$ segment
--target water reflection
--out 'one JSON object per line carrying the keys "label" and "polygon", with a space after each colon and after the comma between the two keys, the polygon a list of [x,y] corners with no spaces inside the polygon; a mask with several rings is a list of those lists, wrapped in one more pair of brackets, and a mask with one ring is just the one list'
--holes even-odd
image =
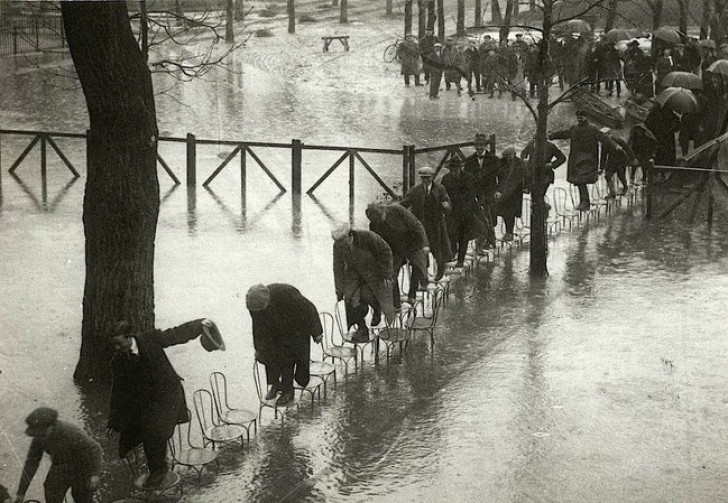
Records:
{"label": "water reflection", "polygon": [[[249,228],[253,226],[269,211],[276,206],[277,203],[287,192],[279,192],[270,199],[261,210],[249,217],[247,214],[247,207],[245,194],[241,194],[241,208],[239,213],[232,210],[224,200],[219,196],[215,192],[210,186],[203,187],[208,193],[217,205],[229,218],[233,224],[236,231],[241,234],[246,232]],[[300,220],[300,200],[298,212],[292,211],[292,223],[297,218]],[[190,220],[188,206],[188,221]],[[299,234],[300,232],[300,222],[299,223]],[[291,226],[295,226],[294,222]]]}
{"label": "water reflection", "polygon": [[[66,196],[71,188],[76,184],[79,178],[73,177],[59,191],[49,203],[48,198],[48,185],[47,176],[42,176],[41,183],[42,185],[41,196],[40,200],[33,191],[18,174],[12,172],[8,174],[18,185],[22,191],[31,201],[38,211],[43,212],[53,213]],[[2,204],[2,196],[0,190],[0,207]]]}

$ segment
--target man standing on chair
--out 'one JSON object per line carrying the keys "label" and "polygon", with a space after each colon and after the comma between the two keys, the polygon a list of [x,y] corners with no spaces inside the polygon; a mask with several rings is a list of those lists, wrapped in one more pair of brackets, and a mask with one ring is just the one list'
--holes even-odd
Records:
{"label": "man standing on chair", "polygon": [[451,202],[446,190],[441,184],[434,182],[435,173],[433,168],[425,166],[419,169],[418,173],[421,179],[421,183],[415,186],[400,200],[399,204],[407,208],[420,220],[425,230],[432,254],[437,266],[435,281],[439,281],[444,276],[445,263],[451,260],[451,248],[445,220],[445,215],[451,211]]}
{"label": "man standing on chair", "polygon": [[383,238],[390,247],[392,253],[393,275],[393,304],[395,309],[399,309],[401,305],[399,285],[397,278],[399,271],[404,264],[408,263],[412,270],[407,298],[410,304],[414,304],[418,286],[426,287],[427,281],[427,267],[430,250],[425,230],[420,221],[410,212],[402,206],[395,204],[382,205],[374,202],[367,207],[366,214],[370,221],[369,229]]}
{"label": "man standing on chair", "polygon": [[350,330],[356,324],[357,330],[351,342],[364,343],[369,342],[369,331],[365,319],[371,306],[373,312],[371,323],[372,327],[380,324],[382,312],[387,322],[391,323],[394,318],[394,310],[392,300],[393,290],[392,253],[388,244],[377,234],[368,230],[353,230],[347,222],[334,228],[331,235],[334,240],[333,253],[333,268],[337,301],[344,300],[347,320],[347,325]]}
{"label": "man standing on chair", "polygon": [[[98,486],[102,462],[102,449],[99,443],[82,430],[74,425],[58,420],[57,410],[41,406],[26,417],[26,434],[32,438],[18,488],[15,503],[23,503],[25,494],[38,468],[44,452],[50,455],[52,463],[47,475],[44,485],[46,503],[62,503],[69,488],[76,503],[92,503],[95,490]],[[3,503],[6,499],[0,498]]]}
{"label": "man standing on chair", "polygon": [[276,404],[282,406],[293,403],[294,398],[293,380],[304,388],[310,381],[310,339],[317,343],[322,341],[323,331],[318,312],[314,304],[302,295],[300,291],[291,285],[280,283],[266,285],[258,284],[251,287],[246,294],[246,305],[252,320],[252,329],[256,360],[265,365],[269,388],[264,400],[274,400],[280,391]]}
{"label": "man standing on chair", "polygon": [[495,233],[495,226],[497,222],[496,205],[494,197],[497,187],[497,175],[500,165],[500,160],[495,154],[487,150],[488,140],[484,133],[476,133],[474,141],[475,152],[464,160],[464,171],[472,176],[476,182],[478,200],[480,208],[476,212],[476,218],[479,222],[482,235],[479,239],[478,247],[495,247],[496,242]]}
{"label": "man standing on chair", "polygon": [[[207,319],[197,319],[167,330],[153,330],[145,332],[134,329],[126,320],[118,322],[111,335],[110,342],[115,352],[111,362],[112,383],[108,424],[109,432],[114,431],[120,432],[119,445],[119,455],[123,458],[141,443],[146,456],[149,474],[144,487],[157,488],[162,487],[169,469],[166,460],[167,441],[174,433],[176,425],[190,421],[180,376],[176,373],[165,353],[164,348],[185,343],[203,334],[207,338],[215,323]],[[219,345],[212,349],[225,349]]]}

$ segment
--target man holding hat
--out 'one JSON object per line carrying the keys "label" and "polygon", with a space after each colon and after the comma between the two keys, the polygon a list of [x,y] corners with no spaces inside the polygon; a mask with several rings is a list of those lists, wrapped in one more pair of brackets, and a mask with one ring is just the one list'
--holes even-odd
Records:
{"label": "man holding hat", "polygon": [[44,452],[50,455],[52,463],[44,483],[45,499],[46,503],[62,503],[70,487],[75,503],[92,503],[94,491],[98,487],[102,461],[102,449],[99,443],[78,427],[67,422],[58,420],[58,414],[56,410],[42,406],[30,413],[26,419],[26,434],[32,438],[18,488],[15,503],[23,503],[26,492],[38,468]]}
{"label": "man holding hat", "polygon": [[576,113],[577,125],[551,133],[548,137],[549,140],[570,139],[570,149],[567,166],[567,181],[578,188],[580,196],[580,202],[575,209],[579,211],[588,211],[591,206],[589,193],[587,185],[597,182],[599,174],[599,165],[600,159],[599,155],[600,143],[602,147],[618,151],[623,148],[613,143],[609,137],[605,135],[595,126],[588,122],[584,111],[578,109]]}
{"label": "man holding hat", "polygon": [[167,440],[171,438],[177,424],[188,422],[189,418],[181,377],[177,374],[165,353],[164,348],[185,343],[202,335],[201,343],[209,351],[216,349],[225,350],[215,323],[207,319],[197,319],[167,330],[138,331],[126,321],[118,321],[111,335],[110,342],[115,352],[111,360],[112,383],[108,424],[109,431],[120,431],[119,454],[123,459],[129,451],[142,444],[147,460],[149,475],[145,483],[145,487],[158,487],[162,485],[169,469],[166,460]]}
{"label": "man holding hat", "polygon": [[348,223],[343,223],[331,231],[334,240],[333,253],[333,268],[337,299],[345,301],[348,328],[358,327],[353,342],[369,342],[369,332],[365,319],[371,306],[373,313],[371,321],[372,326],[379,325],[383,311],[388,323],[392,323],[394,316],[394,310],[392,302],[392,282],[393,278],[391,249],[384,239],[374,232],[367,230],[353,230]]}
{"label": "man holding hat", "polygon": [[426,166],[419,169],[418,173],[421,179],[421,183],[415,186],[399,201],[400,205],[408,208],[422,223],[426,233],[432,255],[435,259],[437,266],[435,281],[439,281],[444,274],[445,263],[451,259],[451,248],[445,220],[445,215],[451,211],[451,204],[450,199],[444,187],[438,183],[434,182],[434,169]]}
{"label": "man holding hat", "polygon": [[475,214],[477,206],[477,186],[473,177],[462,169],[462,160],[458,157],[452,157],[448,165],[450,172],[442,178],[442,184],[445,188],[451,200],[452,210],[448,215],[447,222],[451,246],[453,253],[457,250],[457,258],[456,267],[463,267],[469,241],[476,237]]}
{"label": "man holding hat", "polygon": [[267,382],[270,387],[266,395],[265,400],[274,400],[280,391],[276,404],[282,406],[292,403],[294,399],[293,379],[304,388],[310,381],[310,339],[317,343],[321,342],[323,331],[318,312],[314,304],[302,295],[300,291],[291,285],[280,283],[274,283],[268,285],[258,284],[251,287],[246,294],[246,305],[252,320],[252,329],[256,360],[265,365]]}

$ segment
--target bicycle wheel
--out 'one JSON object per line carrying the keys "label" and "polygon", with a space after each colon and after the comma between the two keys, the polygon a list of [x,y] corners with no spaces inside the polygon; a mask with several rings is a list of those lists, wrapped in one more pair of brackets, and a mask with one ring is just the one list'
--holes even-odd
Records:
{"label": "bicycle wheel", "polygon": [[397,48],[396,44],[391,44],[385,48],[383,55],[384,60],[386,63],[390,63],[394,62],[397,58]]}

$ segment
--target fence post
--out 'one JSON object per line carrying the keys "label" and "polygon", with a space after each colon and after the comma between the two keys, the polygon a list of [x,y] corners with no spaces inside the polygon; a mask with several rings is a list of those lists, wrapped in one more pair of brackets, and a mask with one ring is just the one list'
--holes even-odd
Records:
{"label": "fence post", "polygon": [[489,137],[489,141],[491,146],[491,153],[492,153],[496,155],[496,136],[493,132]]}
{"label": "fence post", "polygon": [[194,134],[188,133],[186,136],[186,141],[187,185],[189,187],[194,187],[196,184],[196,138]]}
{"label": "fence post", "polygon": [[410,145],[410,154],[409,169],[409,173],[408,188],[414,187],[416,180],[416,154],[414,145]]}
{"label": "fence post", "polygon": [[301,176],[302,168],[302,141],[297,139],[292,139],[292,189],[293,195],[301,195],[302,189],[302,180]]}
{"label": "fence post", "polygon": [[241,195],[243,198],[246,196],[247,188],[247,174],[246,163],[247,145],[242,145],[240,151],[240,160],[241,182]]}
{"label": "fence post", "polygon": [[41,176],[43,181],[45,181],[47,177],[47,140],[45,134],[41,134],[40,142],[41,152]]}
{"label": "fence post", "polygon": [[409,147],[406,145],[404,145],[402,151],[403,160],[402,183],[402,189],[403,195],[406,195],[408,187],[409,163]]}
{"label": "fence post", "polygon": [[352,150],[349,150],[349,193],[350,207],[353,208],[355,191],[355,157]]}
{"label": "fence post", "polygon": [[13,27],[13,32],[12,30],[13,36],[13,54],[17,56],[18,51],[17,46],[17,40],[18,32],[17,27]]}

